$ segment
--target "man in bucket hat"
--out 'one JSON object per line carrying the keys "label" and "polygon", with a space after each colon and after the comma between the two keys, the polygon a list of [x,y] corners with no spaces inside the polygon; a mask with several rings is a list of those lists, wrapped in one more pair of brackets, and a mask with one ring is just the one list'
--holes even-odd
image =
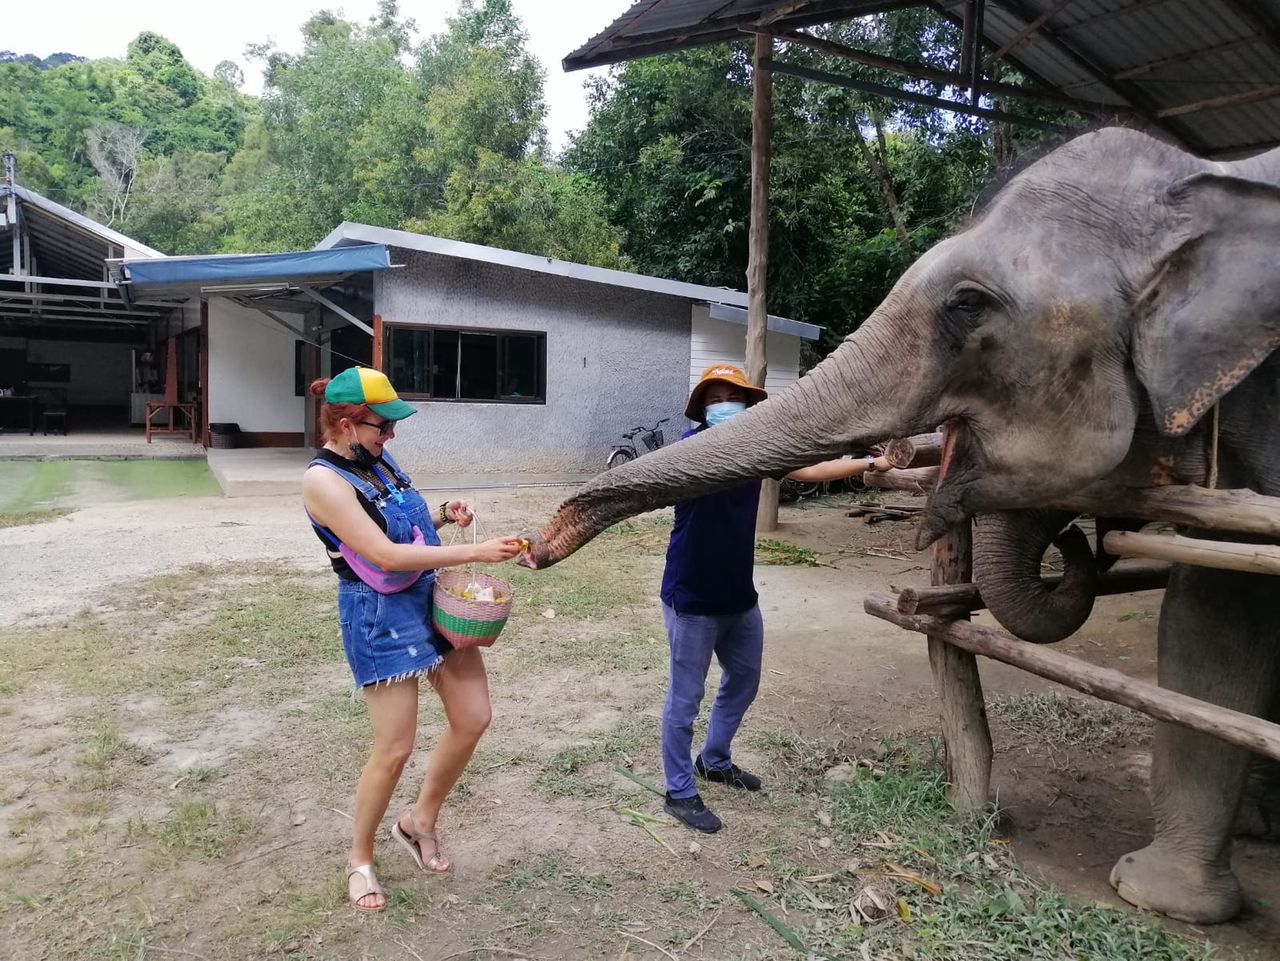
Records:
{"label": "man in bucket hat", "polygon": [[[756,517],[760,492],[759,479],[677,504],[662,582],[661,597],[670,650],[670,681],[663,714],[661,734],[666,790],[665,809],[685,825],[708,834],[721,829],[721,819],[703,804],[693,775],[741,790],[758,791],[762,779],[732,763],[731,743],[758,690],[763,652],[763,624],[753,580]],[[741,369],[731,364],[715,364],[705,369],[690,395],[685,414],[699,425],[682,436],[688,437],[724,422],[767,397],[765,390],[750,383]],[[722,677],[710,714],[706,738],[696,759],[691,758],[693,730],[713,653],[722,667]],[[804,481],[834,480],[889,465],[861,458],[823,462],[788,475]]]}

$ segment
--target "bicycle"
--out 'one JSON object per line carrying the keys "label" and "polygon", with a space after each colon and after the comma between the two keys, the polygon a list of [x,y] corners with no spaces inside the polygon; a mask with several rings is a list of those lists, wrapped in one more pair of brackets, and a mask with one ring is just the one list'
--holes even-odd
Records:
{"label": "bicycle", "polygon": [[[641,453],[656,450],[664,446],[664,437],[660,426],[671,418],[662,418],[652,428],[638,427],[622,434],[623,438],[630,443],[612,446],[606,461],[606,468],[610,469],[635,459]],[[644,449],[638,452],[634,440],[639,435]]]}

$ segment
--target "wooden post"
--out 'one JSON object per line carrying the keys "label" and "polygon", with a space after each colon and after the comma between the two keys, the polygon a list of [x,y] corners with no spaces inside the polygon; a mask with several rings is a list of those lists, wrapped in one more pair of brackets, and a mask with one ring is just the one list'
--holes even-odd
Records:
{"label": "wooden post", "polygon": [[[928,633],[929,659],[940,703],[950,801],[956,810],[965,813],[984,810],[989,801],[992,746],[980,677],[974,655],[947,643],[939,630]],[[972,580],[972,523],[967,520],[934,544],[931,581],[933,585],[965,584]],[[939,620],[939,624],[944,626],[950,622]]]}
{"label": "wooden post", "polygon": [[371,358],[371,368],[378,370],[383,370],[383,320],[380,314],[375,313],[372,317],[373,335]]}
{"label": "wooden post", "polygon": [[[772,109],[772,84],[771,61],[774,46],[772,36],[756,34],[753,79],[751,179],[749,246],[747,285],[749,299],[745,359],[747,377],[754,385],[764,387],[767,376],[766,336],[768,315],[767,308],[768,222]],[[757,530],[771,532],[777,529],[779,486],[777,481],[767,479],[763,482],[757,518]]]}

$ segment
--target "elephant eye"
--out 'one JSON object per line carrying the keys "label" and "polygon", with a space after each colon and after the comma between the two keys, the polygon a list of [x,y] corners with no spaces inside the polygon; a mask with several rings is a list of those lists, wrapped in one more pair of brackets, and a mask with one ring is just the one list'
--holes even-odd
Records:
{"label": "elephant eye", "polygon": [[988,304],[988,296],[982,291],[975,288],[961,288],[953,293],[947,304],[947,310],[970,316],[977,314]]}

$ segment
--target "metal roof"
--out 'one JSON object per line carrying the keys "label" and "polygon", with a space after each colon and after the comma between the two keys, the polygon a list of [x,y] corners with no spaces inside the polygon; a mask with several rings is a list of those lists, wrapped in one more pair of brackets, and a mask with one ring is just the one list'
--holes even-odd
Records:
{"label": "metal roof", "polygon": [[[741,308],[747,307],[748,296],[745,292],[663,279],[635,273],[568,262],[540,256],[410,232],[349,222],[343,222],[317,245],[318,250],[357,244],[378,244],[509,267],[594,283],[604,284],[678,297],[694,302]],[[818,339],[823,327],[770,315],[768,329],[812,340]],[[738,315],[723,310],[715,319],[736,322]]]}
{"label": "metal roof", "polygon": [[[1190,148],[1206,155],[1224,157],[1246,154],[1280,144],[1280,0],[985,0],[983,26],[988,53],[1009,48],[1004,56],[1041,84],[1080,99],[1132,110]],[[967,0],[831,0],[639,0],[609,27],[563,60],[565,70],[575,70],[743,36],[738,28],[765,23],[776,30],[836,21],[907,6],[927,6],[955,21],[961,20]]]}
{"label": "metal roof", "polygon": [[[127,304],[107,275],[107,261],[113,257],[163,258],[162,253],[16,184],[12,191],[16,201],[17,225],[0,216],[0,330],[39,328],[44,336],[54,330],[104,331],[141,326],[171,313],[175,305],[168,303]],[[28,269],[21,276],[15,272],[14,230],[21,230],[19,240]],[[7,206],[9,188],[0,182],[0,214]]]}

